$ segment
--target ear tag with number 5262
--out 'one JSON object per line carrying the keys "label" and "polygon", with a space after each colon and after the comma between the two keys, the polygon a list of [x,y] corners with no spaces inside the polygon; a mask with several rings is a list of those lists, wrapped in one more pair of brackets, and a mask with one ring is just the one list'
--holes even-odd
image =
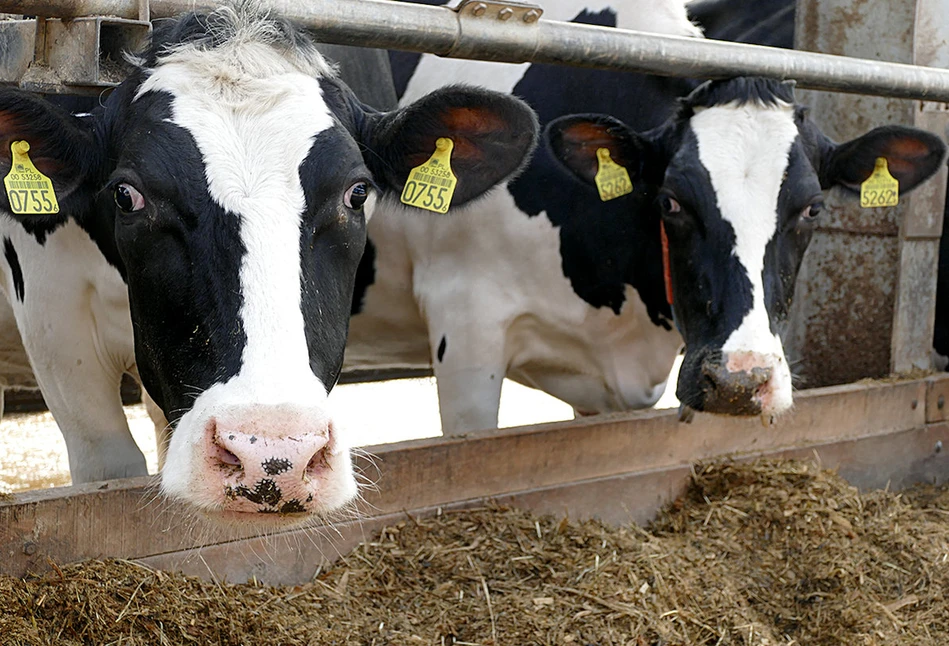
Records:
{"label": "ear tag with number 5262", "polygon": [[598,170],[594,179],[601,201],[608,201],[622,196],[631,193],[633,189],[627,169],[613,161],[607,148],[600,148],[597,150]]}
{"label": "ear tag with number 5262", "polygon": [[28,155],[30,147],[29,143],[25,141],[13,141],[11,145],[11,169],[4,179],[4,184],[10,204],[12,212],[16,214],[53,214],[59,212],[59,206],[51,180],[37,169]]}
{"label": "ear tag with number 5262", "polygon": [[439,213],[447,213],[457,183],[457,179],[451,170],[450,159],[453,148],[453,141],[448,138],[439,138],[436,142],[436,149],[432,156],[423,164],[411,170],[400,198],[402,203]]}
{"label": "ear tag with number 5262", "polygon": [[896,206],[899,201],[899,182],[889,173],[886,158],[880,157],[876,159],[874,171],[861,185],[860,198],[861,207],[868,208]]}

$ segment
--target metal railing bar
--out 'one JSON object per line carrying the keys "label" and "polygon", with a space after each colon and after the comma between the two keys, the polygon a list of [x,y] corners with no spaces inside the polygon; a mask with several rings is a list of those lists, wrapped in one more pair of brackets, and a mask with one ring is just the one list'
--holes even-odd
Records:
{"label": "metal railing bar", "polygon": [[[265,5],[310,28],[327,43],[434,53],[443,56],[518,63],[532,62],[699,78],[718,78],[747,75],[796,80],[801,88],[943,102],[949,102],[949,70],[742,44],[653,34],[541,19],[529,25],[510,21],[479,19],[444,7],[378,0],[269,0]],[[139,16],[139,0],[0,0],[0,12],[67,18],[95,15],[111,15],[134,19]],[[192,9],[210,10],[218,4],[207,0],[149,0],[152,18],[173,16]]]}

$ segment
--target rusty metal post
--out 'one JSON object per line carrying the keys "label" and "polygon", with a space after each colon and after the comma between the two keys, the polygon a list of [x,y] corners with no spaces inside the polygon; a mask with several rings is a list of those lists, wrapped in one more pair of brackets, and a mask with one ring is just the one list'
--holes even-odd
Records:
{"label": "rusty metal post", "polygon": [[[805,387],[821,386],[930,367],[938,248],[946,186],[944,174],[900,201],[897,207],[862,210],[852,198],[833,193],[827,201],[827,214],[811,244],[800,275],[787,348]],[[797,0],[796,48],[894,62],[939,65],[947,55],[945,16],[949,15],[949,0],[919,0],[894,3],[887,0]],[[898,99],[801,92],[799,100],[814,107],[813,116],[827,135],[842,142],[881,124],[900,123],[925,128],[945,136],[945,105]]]}
{"label": "rusty metal post", "polygon": [[[906,212],[901,223],[900,234],[901,256],[894,315],[894,327],[892,341],[891,371],[904,374],[916,369],[928,369],[931,365],[935,296],[940,238],[946,201],[947,171],[945,165],[938,176],[908,197]],[[913,46],[913,64],[949,69],[949,0],[917,0]],[[949,124],[949,103],[917,102],[913,124],[946,137]]]}

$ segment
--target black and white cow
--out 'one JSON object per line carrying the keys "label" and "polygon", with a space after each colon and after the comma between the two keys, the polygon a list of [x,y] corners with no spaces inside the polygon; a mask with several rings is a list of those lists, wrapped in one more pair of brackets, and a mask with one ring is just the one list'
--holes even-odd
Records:
{"label": "black and white cow", "polygon": [[[630,242],[652,234],[619,203],[595,204],[541,147],[518,180],[494,191],[476,205],[449,219],[402,217],[395,208],[381,208],[369,227],[370,241],[360,274],[346,354],[347,367],[434,366],[443,431],[449,434],[496,426],[502,379],[507,376],[556,396],[583,412],[603,412],[650,406],[661,396],[681,340],[671,326],[671,312],[663,300],[661,257],[642,253]],[[694,87],[688,81],[545,65],[507,65],[394,52],[391,57],[396,88],[404,105],[455,79],[521,96],[537,111],[542,123],[565,114],[587,111],[617,112],[627,121],[649,127],[662,123],[676,98]],[[682,0],[550,1],[544,2],[545,18],[697,37],[700,31],[688,20]]]}
{"label": "black and white cow", "polygon": [[644,195],[633,216],[652,223],[657,235],[638,244],[661,249],[660,221],[668,239],[669,283],[676,325],[685,342],[686,353],[679,375],[677,396],[687,409],[720,413],[778,415],[792,404],[791,376],[781,342],[800,264],[823,205],[823,192],[835,186],[856,193],[882,156],[903,192],[910,191],[937,171],[947,148],[936,135],[913,128],[886,125],[840,145],[827,138],[808,117],[806,108],[795,103],[792,84],[756,78],[740,78],[704,84],[681,101],[676,114],[660,127],[641,134],[620,121],[604,115],[573,115],[550,122],[545,133],[554,155],[581,180],[592,186],[597,169],[597,149],[608,148],[612,158],[629,170],[636,190]]}
{"label": "black and white cow", "polygon": [[[349,366],[434,366],[444,432],[455,433],[495,426],[503,376],[553,394],[583,414],[649,407],[659,399],[683,339],[675,329],[665,295],[658,215],[649,218],[666,164],[654,164],[650,147],[629,159],[637,190],[616,200],[601,203],[594,188],[574,180],[550,151],[542,146],[518,178],[452,219],[404,218],[386,209],[369,224],[370,241],[361,276],[372,279],[357,285],[357,313],[352,322],[346,359]],[[740,351],[768,343],[765,355],[784,358],[761,294],[790,296],[791,275],[761,274],[765,254],[796,255],[783,231],[774,243],[766,225],[742,232],[741,252],[751,265],[728,260],[736,242],[720,230],[714,239],[693,238],[693,267],[677,266],[677,323],[691,333],[693,321],[707,320],[708,335],[739,327],[732,366],[754,368],[748,379],[716,374],[730,393],[714,400],[690,394],[708,390],[695,351],[679,379],[679,391],[694,408],[734,414],[776,414],[791,405],[791,383],[786,364],[767,374],[757,354]],[[677,101],[697,85],[685,80],[540,65],[503,65],[394,53],[393,72],[403,102],[410,102],[452,79],[470,81],[522,97],[536,109],[543,125],[570,113],[606,113],[642,132],[658,126],[677,113]],[[721,112],[707,110],[697,117],[704,135],[724,150],[740,155],[746,146],[761,146],[757,136],[770,137],[748,177],[715,189],[737,203],[763,202],[780,182],[790,149],[801,150],[791,105],[762,112],[760,125],[745,108],[735,110],[736,122],[712,118]],[[700,35],[681,1],[624,0],[619,2],[556,0],[544,3],[546,18],[696,37]],[[697,146],[682,146],[677,168],[691,159],[698,168]],[[941,144],[930,137],[922,139],[930,162],[939,158]],[[757,299],[750,322],[740,327],[753,289]],[[702,271],[724,271],[712,281],[685,286],[690,279],[709,281]],[[820,187],[811,179],[807,198],[819,202]],[[590,136],[607,138],[614,130],[591,127]],[[803,157],[796,152],[792,172],[800,171]],[[721,256],[725,265],[704,267]],[[687,345],[702,338],[686,336]],[[680,243],[684,233],[671,234]]]}
{"label": "black and white cow", "polygon": [[[538,136],[536,117],[524,103],[505,95],[464,87],[443,88],[397,110],[376,113],[358,101],[302,30],[242,3],[204,15],[191,14],[159,26],[137,69],[91,116],[73,117],[17,89],[0,91],[0,173],[10,169],[11,142],[28,141],[33,163],[54,181],[61,211],[45,216],[13,215],[6,195],[0,196],[2,232],[7,246],[4,281],[44,394],[61,393],[66,408],[83,392],[89,362],[111,377],[134,370],[173,426],[160,483],[165,494],[216,515],[268,512],[276,523],[337,509],[356,492],[346,438],[338,432],[324,404],[341,368],[355,277],[373,204],[399,192],[410,170],[430,157],[440,136],[454,140],[451,163],[458,180],[453,203],[462,206],[517,171]],[[144,471],[137,450],[112,448],[131,439],[86,423],[74,463],[95,465],[79,474],[96,477]],[[87,414],[118,401],[115,381],[109,401],[81,407]]]}

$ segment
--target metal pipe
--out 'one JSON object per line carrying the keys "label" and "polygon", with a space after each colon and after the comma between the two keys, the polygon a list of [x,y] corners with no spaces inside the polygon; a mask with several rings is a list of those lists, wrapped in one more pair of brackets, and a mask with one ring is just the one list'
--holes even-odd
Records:
{"label": "metal pipe", "polygon": [[[668,36],[539,19],[530,25],[515,21],[483,20],[443,7],[378,0],[268,0],[262,4],[314,30],[327,43],[435,53],[442,56],[509,62],[533,62],[648,73],[657,75],[714,78],[749,75],[795,80],[803,88],[945,102],[949,102],[949,71],[915,66],[724,42]],[[0,12],[67,18],[92,15],[112,15],[135,19],[138,14],[138,0],[0,0]],[[186,11],[211,9],[219,4],[208,0],[150,0],[152,18],[175,16]]]}

